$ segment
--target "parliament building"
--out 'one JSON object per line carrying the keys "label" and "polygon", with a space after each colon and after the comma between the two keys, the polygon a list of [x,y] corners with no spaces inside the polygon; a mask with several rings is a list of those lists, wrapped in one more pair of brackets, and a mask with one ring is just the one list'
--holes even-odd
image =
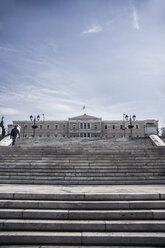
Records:
{"label": "parliament building", "polygon": [[[78,137],[87,138],[110,138],[133,137],[145,137],[151,134],[158,134],[158,120],[131,120],[131,118],[127,120],[116,120],[118,121],[113,120],[109,121],[105,120],[105,121],[99,118],[85,114],[68,119],[65,121],[47,121],[49,120],[43,121],[35,121],[36,129],[32,121],[13,121],[13,125],[19,124],[21,128],[21,136],[25,138],[32,137],[39,137],[70,138]],[[133,126],[130,129],[130,123]]]}

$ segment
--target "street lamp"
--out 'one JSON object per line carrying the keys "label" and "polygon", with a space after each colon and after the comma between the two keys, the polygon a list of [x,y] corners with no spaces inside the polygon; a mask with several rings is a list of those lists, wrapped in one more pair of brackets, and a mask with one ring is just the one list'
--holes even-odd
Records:
{"label": "street lamp", "polygon": [[129,127],[131,134],[131,138],[132,136],[132,130],[134,127],[133,123],[132,122],[136,120],[136,116],[134,115],[131,116],[130,114],[130,118],[128,115],[124,114],[123,115],[123,125],[122,129],[124,130],[124,138],[125,136],[125,132],[126,128],[125,125],[125,121],[129,121],[129,122],[128,129]]}
{"label": "street lamp", "polygon": [[30,119],[32,123],[33,121],[32,129],[33,127],[33,137],[35,137],[35,129],[38,128],[38,125],[36,125],[36,122],[40,120],[40,116],[38,114],[37,117],[35,116],[30,115]]}
{"label": "street lamp", "polygon": [[130,124],[128,125],[128,129],[129,127],[131,134],[131,138],[132,136],[132,130],[134,127],[133,123],[131,122],[136,120],[136,116],[135,115],[131,116],[130,114],[130,120],[129,118]]}
{"label": "street lamp", "polygon": [[123,124],[122,128],[124,132],[124,138],[125,136],[125,132],[126,128],[125,125],[125,121],[128,121],[128,115],[124,114],[123,115]]}

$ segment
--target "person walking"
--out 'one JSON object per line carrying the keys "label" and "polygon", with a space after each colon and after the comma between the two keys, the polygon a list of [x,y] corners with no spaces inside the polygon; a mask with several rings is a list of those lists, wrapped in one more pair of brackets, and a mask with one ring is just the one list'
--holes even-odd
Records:
{"label": "person walking", "polygon": [[16,140],[18,136],[20,139],[20,130],[19,125],[16,125],[11,131],[10,137],[12,138],[12,145],[16,145]]}

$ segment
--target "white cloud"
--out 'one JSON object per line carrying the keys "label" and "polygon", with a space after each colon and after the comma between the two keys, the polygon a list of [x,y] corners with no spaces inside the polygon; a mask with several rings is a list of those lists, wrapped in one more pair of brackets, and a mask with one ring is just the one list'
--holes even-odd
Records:
{"label": "white cloud", "polygon": [[133,12],[132,17],[133,15],[133,26],[135,29],[139,31],[140,29],[140,28],[138,20],[138,15],[136,10],[134,8]]}
{"label": "white cloud", "polygon": [[104,29],[99,25],[94,25],[85,30],[80,33],[83,35],[93,33],[97,33],[102,31]]}
{"label": "white cloud", "polygon": [[2,51],[9,52],[19,52],[15,49],[10,47],[0,46],[0,50]]}
{"label": "white cloud", "polygon": [[0,107],[0,112],[3,113],[5,113],[5,115],[10,115],[23,114],[23,112],[21,112],[15,109],[11,108],[2,107],[1,109]]}

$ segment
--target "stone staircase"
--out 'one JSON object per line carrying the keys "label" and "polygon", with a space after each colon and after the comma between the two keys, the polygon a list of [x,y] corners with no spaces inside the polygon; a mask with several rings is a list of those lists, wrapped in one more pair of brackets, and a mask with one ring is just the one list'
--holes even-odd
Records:
{"label": "stone staircase", "polygon": [[165,243],[165,194],[78,194],[46,194],[32,194],[20,193],[18,194],[1,194],[0,207],[0,244],[7,245],[32,245],[61,245],[64,247],[68,245],[72,245],[72,247],[88,246],[95,245],[96,247],[115,246],[121,247],[131,245],[132,247],[145,246],[164,247]]}
{"label": "stone staircase", "polygon": [[[143,140],[128,141],[122,142],[118,141],[110,142],[106,141],[99,145],[98,142],[91,142],[80,144],[63,144],[51,146],[29,146],[1,147],[0,152],[0,246],[5,247],[28,247],[81,248],[136,247],[165,247],[165,189],[162,193],[159,190],[147,193],[141,191],[134,193],[130,187],[138,189],[142,184],[144,188],[165,184],[165,147],[153,147],[148,138]],[[117,187],[121,185],[120,191],[110,192],[107,187]],[[42,187],[52,187],[52,192],[45,193]],[[92,193],[88,188],[85,193],[81,190],[87,186],[93,188]],[[64,187],[62,193],[57,193],[57,187]],[[32,187],[41,187],[41,190],[33,192]],[[14,191],[15,183],[21,190]],[[9,188],[8,183],[11,190],[3,191],[3,187]],[[126,185],[130,185],[129,192],[125,190]],[[79,187],[76,192],[72,192],[74,187]],[[99,185],[103,185],[100,193],[97,187],[102,187]]]}
{"label": "stone staircase", "polygon": [[84,144],[84,145],[62,146],[25,146],[5,147],[1,147],[0,154],[0,183],[27,184],[38,184],[71,185],[92,185],[137,184],[165,184],[165,147],[154,147],[148,139],[143,140],[129,141],[123,143],[119,142],[107,143],[102,146],[98,147],[96,142],[89,145]]}

